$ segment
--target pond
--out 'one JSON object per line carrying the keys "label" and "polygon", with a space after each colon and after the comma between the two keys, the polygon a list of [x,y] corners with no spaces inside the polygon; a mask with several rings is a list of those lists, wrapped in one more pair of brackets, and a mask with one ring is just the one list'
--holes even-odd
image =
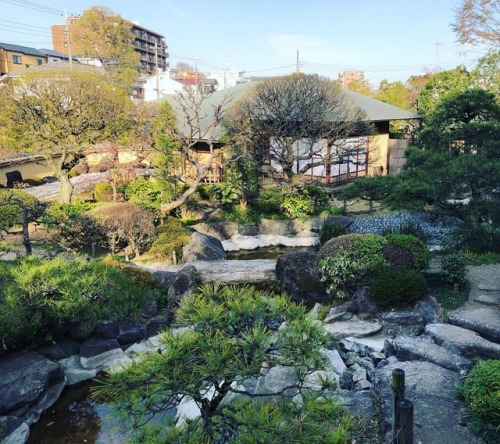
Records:
{"label": "pond", "polygon": [[[31,426],[28,444],[121,444],[126,441],[129,431],[124,423],[109,416],[112,411],[110,405],[99,403],[91,399],[91,389],[94,383],[88,381],[65,389],[59,399],[53,406],[43,413],[39,421]],[[172,409],[156,421],[167,418],[174,419],[177,409]]]}

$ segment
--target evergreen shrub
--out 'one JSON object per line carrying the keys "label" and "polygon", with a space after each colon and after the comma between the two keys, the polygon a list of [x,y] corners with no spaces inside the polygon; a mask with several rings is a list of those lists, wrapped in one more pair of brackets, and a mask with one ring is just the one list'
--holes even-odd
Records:
{"label": "evergreen shrub", "polygon": [[500,428],[500,360],[487,360],[479,363],[474,367],[468,375],[460,392],[463,397],[469,406],[473,414],[492,425],[493,427]]}
{"label": "evergreen shrub", "polygon": [[379,306],[385,308],[400,308],[408,306],[425,296],[427,293],[427,284],[425,278],[419,271],[402,269],[390,270],[386,269],[377,272],[370,281],[369,294],[373,301]]}
{"label": "evergreen shrub", "polygon": [[168,217],[163,224],[156,228],[157,235],[149,251],[155,258],[167,261],[173,261],[173,253],[175,250],[176,256],[180,261],[182,255],[182,248],[189,242],[189,238],[191,234],[184,226],[180,220],[173,217]]}

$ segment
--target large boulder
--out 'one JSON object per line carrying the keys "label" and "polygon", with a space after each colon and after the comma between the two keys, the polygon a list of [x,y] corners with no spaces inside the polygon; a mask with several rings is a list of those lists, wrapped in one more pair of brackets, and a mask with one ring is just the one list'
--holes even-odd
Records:
{"label": "large boulder", "polygon": [[392,312],[388,312],[382,313],[379,318],[384,326],[384,331],[388,336],[393,337],[401,334],[418,335],[424,331],[425,324],[423,316],[419,312],[409,311]]}
{"label": "large boulder", "polygon": [[189,243],[183,247],[183,262],[222,260],[226,259],[226,254],[220,240],[214,237],[196,232],[193,232],[189,239]]}
{"label": "large boulder", "polygon": [[325,284],[321,281],[317,266],[317,258],[315,252],[305,252],[301,253],[294,253],[281,256],[277,261],[276,266],[276,275],[281,291],[289,295],[296,301],[319,302],[324,302],[331,299],[327,293]]}
{"label": "large boulder", "polygon": [[61,366],[38,353],[29,351],[22,351],[2,358],[0,365],[0,416],[15,416],[20,418],[29,425],[39,420],[40,414],[52,405],[59,397],[66,384],[66,377]]}
{"label": "large boulder", "polygon": [[203,234],[211,236],[221,241],[223,241],[231,238],[233,235],[238,234],[238,224],[233,222],[221,222],[217,223],[202,223],[193,225],[190,227],[197,232]]}
{"label": "large boulder", "polygon": [[293,221],[289,220],[274,220],[262,219],[259,225],[259,234],[264,235],[272,235],[291,236],[296,234],[293,230]]}
{"label": "large boulder", "polygon": [[382,422],[381,420],[382,431],[390,433],[392,412],[392,390],[391,385],[393,369],[402,369],[405,373],[406,390],[405,397],[414,403],[414,442],[429,443],[452,444],[462,443],[477,444],[482,442],[477,438],[465,427],[461,425],[461,410],[466,406],[456,398],[455,389],[460,379],[460,374],[431,363],[415,361],[411,362],[397,362],[384,367],[375,369],[372,373],[375,392],[381,402]]}

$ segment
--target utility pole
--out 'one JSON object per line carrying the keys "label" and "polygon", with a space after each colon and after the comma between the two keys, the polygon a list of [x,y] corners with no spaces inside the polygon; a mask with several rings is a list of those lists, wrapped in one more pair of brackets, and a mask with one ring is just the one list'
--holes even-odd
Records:
{"label": "utility pole", "polygon": [[438,72],[440,71],[439,62],[439,46],[443,46],[445,44],[438,42],[440,41],[436,41],[435,45],[436,47],[436,71]]}
{"label": "utility pole", "polygon": [[69,30],[68,19],[66,7],[65,8],[65,30],[67,41],[68,49],[69,67],[71,71],[72,69],[72,59],[71,44],[71,40]]}
{"label": "utility pole", "polygon": [[299,50],[297,50],[296,53],[296,73],[299,73],[300,71],[299,53]]}

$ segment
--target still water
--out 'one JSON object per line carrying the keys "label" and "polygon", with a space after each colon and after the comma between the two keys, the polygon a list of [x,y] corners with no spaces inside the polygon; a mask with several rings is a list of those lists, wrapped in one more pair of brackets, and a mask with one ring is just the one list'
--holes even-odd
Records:
{"label": "still water", "polygon": [[125,442],[128,434],[124,425],[117,421],[106,417],[111,413],[111,409],[108,405],[97,403],[91,399],[90,394],[92,383],[86,382],[76,387],[66,388],[57,402],[41,416],[40,420],[31,427],[28,444],[116,444]]}

